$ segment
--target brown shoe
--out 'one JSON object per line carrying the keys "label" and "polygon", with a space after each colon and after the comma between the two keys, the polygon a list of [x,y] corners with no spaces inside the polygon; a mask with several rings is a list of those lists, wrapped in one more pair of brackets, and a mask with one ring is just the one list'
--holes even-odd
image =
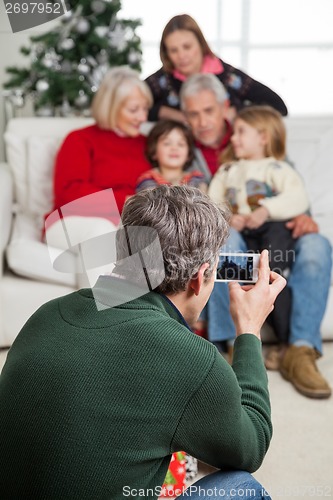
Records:
{"label": "brown shoe", "polygon": [[291,345],[287,349],[280,366],[280,372],[285,379],[291,382],[300,393],[310,398],[327,398],[331,396],[331,388],[320,373],[316,365],[316,360],[318,359],[319,355],[315,349],[305,346],[300,346]]}
{"label": "brown shoe", "polygon": [[266,353],[264,359],[264,363],[267,370],[277,371],[280,369],[280,365],[284,354],[286,350],[286,346],[284,344],[282,345],[275,345],[269,348]]}

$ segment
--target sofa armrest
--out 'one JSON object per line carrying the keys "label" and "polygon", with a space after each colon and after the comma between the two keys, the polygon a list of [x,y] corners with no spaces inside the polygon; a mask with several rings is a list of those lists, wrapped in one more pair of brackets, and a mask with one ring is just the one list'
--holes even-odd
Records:
{"label": "sofa armrest", "polygon": [[9,167],[6,163],[0,163],[0,276],[2,276],[4,256],[4,251],[8,244],[9,239],[12,225],[13,211],[13,181],[11,173]]}

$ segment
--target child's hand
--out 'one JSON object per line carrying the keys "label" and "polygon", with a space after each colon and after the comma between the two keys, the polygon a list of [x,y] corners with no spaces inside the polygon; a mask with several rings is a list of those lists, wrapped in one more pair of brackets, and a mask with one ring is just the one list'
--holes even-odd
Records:
{"label": "child's hand", "polygon": [[255,229],[261,226],[267,219],[269,215],[269,213],[266,207],[262,206],[263,207],[258,208],[252,212],[248,217],[247,215],[246,223],[246,227],[250,229]]}
{"label": "child's hand", "polygon": [[236,214],[232,216],[230,224],[236,231],[241,232],[246,226],[247,216],[238,214]]}

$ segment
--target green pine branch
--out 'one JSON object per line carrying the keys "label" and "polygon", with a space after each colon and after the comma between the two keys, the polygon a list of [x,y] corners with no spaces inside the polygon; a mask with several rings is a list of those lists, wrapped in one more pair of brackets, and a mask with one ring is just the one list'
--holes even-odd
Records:
{"label": "green pine branch", "polygon": [[[140,19],[118,19],[117,14],[121,7],[120,0],[107,1],[100,0],[101,12],[93,12],[91,0],[80,0],[75,2],[71,12],[59,20],[59,25],[51,31],[35,36],[30,37],[30,47],[21,47],[20,52],[25,56],[30,56],[30,66],[22,68],[12,66],[5,69],[10,78],[4,84],[4,88],[11,89],[18,88],[23,91],[26,95],[33,94],[36,107],[48,105],[53,107],[60,106],[64,101],[68,101],[75,108],[78,96],[83,94],[88,97],[88,106],[95,90],[95,72],[100,68],[128,65],[137,70],[141,71],[141,40],[134,31],[141,25]],[[110,26],[119,30],[123,29],[124,40],[119,40],[119,45],[115,48],[109,36]],[[97,28],[102,28],[102,33]]]}

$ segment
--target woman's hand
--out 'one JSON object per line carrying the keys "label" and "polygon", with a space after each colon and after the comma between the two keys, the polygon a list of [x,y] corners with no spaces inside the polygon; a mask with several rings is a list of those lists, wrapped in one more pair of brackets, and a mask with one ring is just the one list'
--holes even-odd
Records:
{"label": "woman's hand", "polygon": [[259,271],[258,282],[254,285],[241,286],[236,282],[229,282],[230,304],[230,310],[236,329],[236,336],[246,333],[256,335],[260,340],[260,330],[267,317],[273,310],[276,297],[286,285],[286,280],[280,275],[270,270],[269,266],[268,251],[264,249],[260,256]]}

